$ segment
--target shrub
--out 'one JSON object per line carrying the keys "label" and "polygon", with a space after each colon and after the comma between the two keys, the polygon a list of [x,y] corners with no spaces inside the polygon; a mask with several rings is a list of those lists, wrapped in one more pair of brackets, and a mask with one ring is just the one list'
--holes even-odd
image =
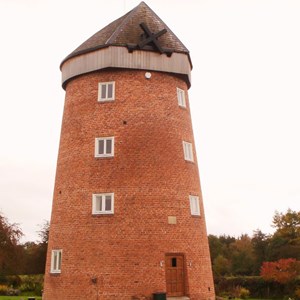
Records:
{"label": "shrub", "polygon": [[295,295],[296,299],[300,299],[300,287],[298,286],[295,291]]}
{"label": "shrub", "polygon": [[0,285],[0,295],[7,295],[8,290],[8,286],[4,285]]}
{"label": "shrub", "polygon": [[42,295],[43,283],[43,275],[22,275],[21,277],[22,281],[21,286],[20,284],[19,289],[23,292],[33,292],[37,295]]}
{"label": "shrub", "polygon": [[10,275],[4,276],[6,275],[0,275],[0,284],[6,285],[8,286],[12,286],[14,288],[18,287],[21,283],[21,279],[20,276],[16,275]]}
{"label": "shrub", "polygon": [[236,298],[246,299],[250,295],[250,291],[247,289],[243,287],[239,286],[235,286],[233,289],[231,294]]}
{"label": "shrub", "polygon": [[245,299],[249,297],[250,293],[250,291],[248,289],[241,287],[240,293],[240,297],[241,299]]}
{"label": "shrub", "polygon": [[20,290],[12,288],[8,288],[6,295],[11,296],[16,296],[20,295]]}

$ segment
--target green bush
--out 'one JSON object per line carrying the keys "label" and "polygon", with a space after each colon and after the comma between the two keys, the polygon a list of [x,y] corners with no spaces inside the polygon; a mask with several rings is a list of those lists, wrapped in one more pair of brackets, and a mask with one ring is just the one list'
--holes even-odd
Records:
{"label": "green bush", "polygon": [[42,295],[43,283],[43,275],[21,275],[21,282],[22,282],[19,288],[22,293],[25,292],[33,292],[38,296]]}

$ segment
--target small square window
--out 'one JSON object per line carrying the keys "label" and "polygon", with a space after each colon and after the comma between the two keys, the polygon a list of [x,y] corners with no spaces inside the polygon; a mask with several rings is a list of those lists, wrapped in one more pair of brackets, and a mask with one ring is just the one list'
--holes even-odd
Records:
{"label": "small square window", "polygon": [[114,137],[102,137],[100,138],[96,138],[95,141],[95,157],[113,157],[114,155]]}
{"label": "small square window", "polygon": [[193,148],[191,143],[183,141],[183,145],[184,157],[185,160],[191,161],[193,162],[194,161],[193,156]]}
{"label": "small square window", "polygon": [[182,107],[186,108],[185,93],[185,91],[179,88],[177,88],[177,92],[178,104],[181,108]]}
{"label": "small square window", "polygon": [[98,88],[98,101],[101,102],[107,101],[111,101],[115,100],[115,82],[100,82]]}
{"label": "small square window", "polygon": [[114,212],[114,194],[112,193],[104,193],[102,194],[93,194],[92,201],[92,213],[95,214],[113,214]]}
{"label": "small square window", "polygon": [[61,273],[61,267],[62,255],[62,251],[61,249],[59,250],[52,250],[51,257],[51,273]]}
{"label": "small square window", "polygon": [[193,196],[191,195],[189,196],[190,204],[191,215],[200,216],[200,210],[199,201],[199,197],[197,196]]}

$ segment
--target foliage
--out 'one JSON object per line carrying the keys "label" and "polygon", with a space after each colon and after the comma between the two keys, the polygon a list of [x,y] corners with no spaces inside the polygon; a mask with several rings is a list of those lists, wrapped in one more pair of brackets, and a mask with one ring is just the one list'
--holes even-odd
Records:
{"label": "foliage", "polygon": [[6,285],[0,285],[0,295],[2,295],[15,296],[20,294],[20,291],[16,289],[14,289]]}
{"label": "foliage", "polygon": [[270,240],[270,236],[263,233],[261,230],[258,229],[253,232],[253,235],[251,241],[252,246],[253,250],[254,259],[253,272],[255,274],[259,274],[262,263],[265,261],[269,242]]}
{"label": "foliage", "polygon": [[17,224],[10,224],[6,217],[4,217],[0,212],[0,274],[13,274],[18,269],[19,263],[18,259],[20,250],[19,245],[19,238],[23,235],[21,230]]}
{"label": "foliage", "polygon": [[290,258],[288,259],[281,259],[277,261],[273,262],[264,262],[261,269],[261,275],[264,279],[268,281],[273,280],[279,283],[284,284],[285,284],[293,280],[299,275],[300,275],[300,262],[295,259]]}
{"label": "foliage", "polygon": [[215,287],[217,295],[226,296],[234,296],[234,290],[238,287],[242,287],[249,290],[251,298],[264,299],[275,298],[279,299],[283,299],[287,294],[291,298],[295,298],[296,292],[295,294],[296,288],[300,286],[300,278],[294,280],[287,285],[281,284],[275,281],[265,281],[262,277],[258,276],[239,276],[235,277],[223,277],[215,278]]}
{"label": "foliage", "polygon": [[298,212],[288,209],[285,214],[276,212],[273,218],[273,226],[276,230],[269,244],[267,256],[267,260],[271,261],[275,261],[281,258],[294,258],[300,261],[300,211]]}
{"label": "foliage", "polygon": [[295,293],[295,297],[298,299],[300,299],[300,286],[298,286],[297,288],[296,286]]}
{"label": "foliage", "polygon": [[286,213],[275,212],[272,223],[276,231],[271,235],[267,235],[258,229],[253,232],[253,236],[243,235],[237,238],[224,235],[219,236],[211,235],[208,236],[214,277],[231,275],[235,276],[242,275],[246,276],[259,275],[263,262],[272,262],[284,259],[293,258],[300,261],[300,212],[293,211],[289,208]]}
{"label": "foliage", "polygon": [[17,287],[21,284],[21,280],[20,276],[16,275],[10,275],[6,276],[2,275],[1,277],[0,275],[0,284],[2,284],[6,285],[10,287],[16,288]]}
{"label": "foliage", "polygon": [[240,286],[236,286],[236,288],[235,286],[232,292],[232,295],[236,298],[238,298],[245,299],[249,297],[250,293],[250,291],[249,290],[245,288]]}
{"label": "foliage", "polygon": [[18,288],[22,291],[20,292],[34,292],[36,296],[37,295],[42,295],[43,283],[43,275],[21,275],[21,284]]}
{"label": "foliage", "polygon": [[293,211],[289,208],[285,214],[276,211],[274,216],[273,219],[273,225],[276,229],[276,234],[282,236],[287,237],[292,240],[300,238],[300,212]]}
{"label": "foliage", "polygon": [[223,256],[223,255],[220,254],[214,259],[213,264],[213,271],[216,276],[220,276],[229,275],[230,273],[230,263],[228,259]]}
{"label": "foliage", "polygon": [[[43,275],[39,274],[40,275],[31,275],[9,276],[2,276],[1,278],[2,282],[7,282],[4,284],[0,284],[0,295],[19,295],[21,291],[22,295],[28,295],[32,294],[37,295],[42,295],[43,283]],[[15,286],[10,285],[13,281],[15,284]],[[15,279],[18,278],[18,280]]]}
{"label": "foliage", "polygon": [[6,285],[0,285],[0,295],[7,295],[8,290],[8,286]]}
{"label": "foliage", "polygon": [[253,249],[251,242],[251,238],[247,235],[240,235],[242,236],[237,239],[231,245],[230,243],[231,257],[232,257],[231,262],[231,270],[233,274],[240,275],[252,275],[253,273],[254,258]]}
{"label": "foliage", "polygon": [[38,233],[41,241],[35,242],[27,242],[22,245],[23,251],[23,274],[40,274],[44,273],[45,269],[47,249],[48,244],[49,228],[49,222],[44,220],[44,223],[40,225],[40,230]]}

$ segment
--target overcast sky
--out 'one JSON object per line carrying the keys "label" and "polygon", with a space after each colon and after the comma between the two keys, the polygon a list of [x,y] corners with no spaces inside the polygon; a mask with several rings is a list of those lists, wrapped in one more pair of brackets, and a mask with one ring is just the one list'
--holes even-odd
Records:
{"label": "overcast sky", "polygon": [[[287,209],[300,210],[300,6],[300,0],[149,0],[145,1],[171,29],[190,51],[193,64],[192,85],[189,94],[205,209],[208,233],[238,236],[243,233],[252,234],[257,227],[266,233],[273,233],[271,223],[275,210],[285,213]],[[130,0],[0,0],[0,128],[1,136],[0,159],[0,211],[13,223],[19,223],[25,235],[24,240],[37,240],[38,224],[50,219],[57,156],[64,101],[64,92],[61,86],[60,62],[79,45],[100,29],[138,5],[140,1]]]}

